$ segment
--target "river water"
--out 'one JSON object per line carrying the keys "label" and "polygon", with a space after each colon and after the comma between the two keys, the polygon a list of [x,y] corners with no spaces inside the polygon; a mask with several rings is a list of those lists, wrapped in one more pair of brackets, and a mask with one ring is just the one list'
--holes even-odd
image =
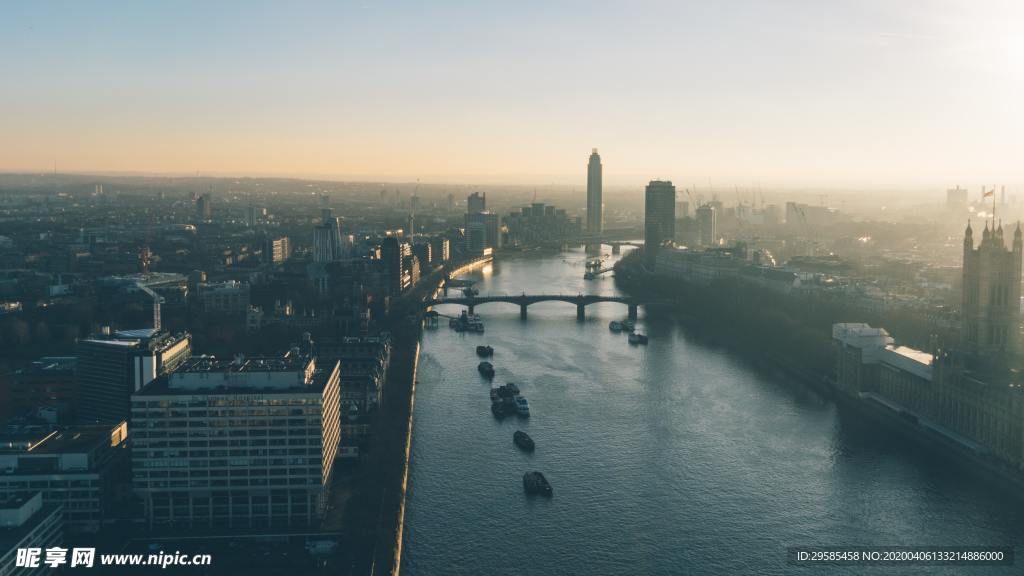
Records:
{"label": "river water", "polygon": [[[641,311],[637,330],[650,335],[649,346],[629,345],[625,335],[610,332],[608,322],[626,317],[625,305],[611,303],[588,306],[586,320],[578,323],[573,305],[555,302],[532,305],[524,323],[516,306],[494,303],[476,308],[486,323],[486,334],[459,334],[443,326],[425,332],[419,369],[402,565],[402,575],[554,574],[903,574],[1020,573],[1012,567],[800,567],[786,564],[786,546],[1015,545],[1024,533],[1024,509],[943,459],[918,453],[913,446],[825,400],[810,389],[777,373],[760,371],[735,352],[709,344],[663,311]],[[610,275],[584,281],[584,251],[509,256],[464,277],[476,280],[481,294],[582,293],[619,294]],[[531,418],[496,420],[489,411],[489,383],[477,374],[476,344],[494,346],[495,383],[516,382],[531,404]],[[523,472],[540,469],[555,488],[551,500],[525,496],[521,482]],[[521,453],[511,442],[514,430],[526,430],[538,444],[534,454]],[[457,315],[459,307],[442,306],[439,312]]]}

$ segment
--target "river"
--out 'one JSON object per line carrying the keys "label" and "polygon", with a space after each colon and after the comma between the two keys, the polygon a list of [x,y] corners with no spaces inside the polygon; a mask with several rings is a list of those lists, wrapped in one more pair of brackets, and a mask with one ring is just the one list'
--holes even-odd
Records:
{"label": "river", "polygon": [[[904,574],[1017,573],[1011,567],[800,567],[787,564],[785,547],[819,545],[1015,545],[1024,531],[1022,508],[945,460],[917,452],[913,445],[838,408],[809,388],[778,373],[761,371],[731,349],[712,346],[664,312],[641,310],[638,331],[651,335],[649,346],[629,345],[625,335],[610,332],[608,322],[626,317],[625,305],[611,303],[588,306],[586,320],[578,323],[573,305],[554,302],[532,305],[524,323],[516,306],[496,303],[477,307],[486,324],[486,334],[458,334],[446,326],[425,331],[419,368],[402,564],[404,576],[507,574],[596,575],[611,574]],[[505,255],[491,265],[463,277],[476,280],[481,294],[556,293],[619,294],[610,275],[584,281],[585,253],[575,252]],[[496,420],[489,411],[489,383],[477,374],[476,344],[494,346],[495,383],[516,382],[531,404],[531,418]],[[527,470],[542,470],[555,489],[552,499],[525,497],[520,479]],[[511,442],[515,429],[525,429],[538,444],[535,454],[521,453]],[[441,306],[439,312],[457,315],[459,307]]]}

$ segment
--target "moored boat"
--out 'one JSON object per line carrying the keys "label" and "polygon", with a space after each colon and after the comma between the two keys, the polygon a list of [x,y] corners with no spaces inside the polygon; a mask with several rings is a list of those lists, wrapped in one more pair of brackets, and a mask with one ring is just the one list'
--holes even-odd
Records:
{"label": "moored boat", "polygon": [[523,486],[527,494],[538,494],[546,496],[552,496],[553,490],[550,484],[541,472],[535,471],[524,473],[523,480]]}
{"label": "moored boat", "polygon": [[638,334],[634,333],[630,333],[628,339],[629,343],[632,344],[639,344],[640,340]]}
{"label": "moored boat", "polygon": [[517,430],[514,434],[513,437],[514,444],[525,451],[531,452],[535,450],[535,444],[532,438],[525,432]]}
{"label": "moored boat", "polygon": [[609,329],[613,332],[621,332],[623,328],[622,323],[618,321],[611,321],[609,324]]}
{"label": "moored boat", "polygon": [[516,408],[517,414],[521,416],[529,416],[530,414],[529,404],[526,398],[522,396],[515,396]]}
{"label": "moored boat", "polygon": [[494,351],[492,347],[488,345],[481,345],[476,347],[476,354],[481,357],[488,357],[493,356]]}

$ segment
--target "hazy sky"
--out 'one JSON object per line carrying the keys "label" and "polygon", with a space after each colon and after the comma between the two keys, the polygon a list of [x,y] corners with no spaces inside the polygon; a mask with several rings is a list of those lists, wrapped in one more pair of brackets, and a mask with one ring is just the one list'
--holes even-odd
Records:
{"label": "hazy sky", "polygon": [[659,176],[682,184],[715,185],[943,187],[947,185],[1024,184],[1024,2],[879,0],[590,2],[251,2],[4,2],[0,26],[0,170],[109,171],[264,174],[458,182],[585,183],[585,165],[591,146],[600,148],[609,184],[638,184]]}

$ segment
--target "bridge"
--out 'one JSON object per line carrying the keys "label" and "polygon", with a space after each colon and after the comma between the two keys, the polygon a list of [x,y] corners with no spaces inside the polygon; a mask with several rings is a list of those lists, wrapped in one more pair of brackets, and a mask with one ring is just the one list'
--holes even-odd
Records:
{"label": "bridge", "polygon": [[606,236],[580,236],[579,243],[590,246],[601,245],[606,245],[611,246],[613,254],[619,254],[621,250],[621,246],[643,247],[643,242],[627,240],[618,240],[610,239]]}
{"label": "bridge", "polygon": [[520,295],[499,295],[428,298],[423,301],[423,305],[428,308],[439,304],[454,304],[466,306],[470,314],[474,313],[476,306],[491,303],[505,303],[520,306],[520,317],[526,320],[528,306],[535,303],[552,301],[563,302],[575,305],[577,309],[577,320],[585,320],[585,309],[587,305],[604,302],[612,302],[626,304],[629,320],[637,320],[638,305],[642,303],[632,298],[617,296],[608,296],[585,294],[569,295],[559,294],[530,295],[525,293]]}

